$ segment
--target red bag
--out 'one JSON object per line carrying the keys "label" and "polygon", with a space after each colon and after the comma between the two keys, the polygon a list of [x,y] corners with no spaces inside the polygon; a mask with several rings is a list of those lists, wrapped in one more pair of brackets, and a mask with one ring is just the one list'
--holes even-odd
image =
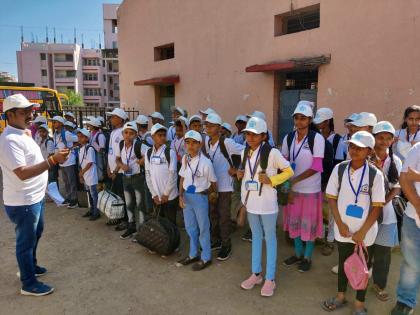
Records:
{"label": "red bag", "polygon": [[349,282],[351,286],[354,290],[364,290],[367,288],[369,279],[369,272],[364,251],[367,256],[367,250],[364,244],[356,244],[355,246],[354,253],[349,257],[348,257],[344,263],[344,270]]}

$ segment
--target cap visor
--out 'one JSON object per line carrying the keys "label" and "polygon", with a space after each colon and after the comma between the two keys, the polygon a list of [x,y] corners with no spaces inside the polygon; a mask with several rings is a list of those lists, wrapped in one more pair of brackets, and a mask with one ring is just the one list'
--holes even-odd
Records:
{"label": "cap visor", "polygon": [[260,134],[265,132],[258,132],[256,129],[252,128],[246,128],[241,131],[243,132],[250,132],[256,134]]}
{"label": "cap visor", "polygon": [[351,143],[359,147],[364,148],[368,148],[368,146],[367,146],[361,142],[356,140],[348,140],[344,142],[347,143]]}
{"label": "cap visor", "polygon": [[320,118],[322,119],[314,119],[313,122],[315,124],[319,124],[327,120],[328,119],[324,119]]}
{"label": "cap visor", "polygon": [[351,124],[358,127],[363,127],[368,126],[367,124],[359,121],[352,121]]}

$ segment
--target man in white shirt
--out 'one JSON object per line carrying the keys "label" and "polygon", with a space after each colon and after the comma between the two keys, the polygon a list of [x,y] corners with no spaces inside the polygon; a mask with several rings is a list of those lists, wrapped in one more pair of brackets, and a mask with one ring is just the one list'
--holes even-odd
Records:
{"label": "man in white shirt", "polygon": [[40,148],[32,138],[28,129],[32,119],[32,104],[21,94],[16,94],[6,98],[3,104],[3,109],[6,115],[8,125],[0,136],[0,165],[3,175],[3,197],[5,210],[9,218],[16,226],[16,254],[22,285],[21,294],[25,295],[40,296],[52,293],[54,288],[37,281],[36,277],[44,275],[48,270],[37,265],[36,251],[38,243],[43,231],[44,223],[44,200],[48,177],[47,171],[52,165],[64,162],[69,154],[68,150],[62,150],[45,160],[42,155]]}
{"label": "man in white shirt", "polygon": [[410,150],[404,162],[400,178],[400,184],[405,195],[409,201],[404,215],[402,229],[402,238],[401,247],[404,258],[400,272],[400,278],[397,290],[397,303],[390,315],[411,314],[417,303],[417,297],[420,285],[420,182],[415,182],[410,180],[408,175],[409,169],[420,173],[420,143],[416,143]]}

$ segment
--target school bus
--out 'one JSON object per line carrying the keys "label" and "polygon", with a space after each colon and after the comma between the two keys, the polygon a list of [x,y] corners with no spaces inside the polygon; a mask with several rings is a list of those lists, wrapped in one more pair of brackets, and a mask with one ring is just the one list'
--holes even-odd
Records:
{"label": "school bus", "polygon": [[3,112],[3,102],[5,98],[11,95],[18,94],[23,94],[31,103],[37,103],[41,106],[36,110],[36,113],[39,113],[47,118],[51,118],[56,115],[62,115],[62,105],[60,97],[65,98],[61,95],[55,90],[47,88],[36,87],[18,86],[0,85],[0,134],[5,127],[6,123],[5,115]]}

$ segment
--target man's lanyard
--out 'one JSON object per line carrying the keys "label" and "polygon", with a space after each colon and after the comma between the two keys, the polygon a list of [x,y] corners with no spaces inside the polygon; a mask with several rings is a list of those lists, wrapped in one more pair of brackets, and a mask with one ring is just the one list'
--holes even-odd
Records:
{"label": "man's lanyard", "polygon": [[191,170],[192,180],[192,184],[194,185],[195,176],[196,176],[199,166],[201,154],[199,152],[197,165],[195,171],[193,171],[191,166],[189,162],[189,160],[190,158],[187,159],[187,164],[190,170]]}
{"label": "man's lanyard", "polygon": [[299,156],[299,152],[300,153],[302,148],[308,137],[308,135],[306,135],[301,144],[296,154],[295,153],[296,144],[297,140],[297,132],[295,135],[295,139],[294,139],[295,141],[293,143],[293,148],[292,155],[293,159],[292,162],[295,162],[297,157]]}
{"label": "man's lanyard", "polygon": [[257,155],[255,161],[254,167],[251,167],[250,157],[248,154],[247,161],[248,159],[248,164],[250,172],[251,180],[253,180],[258,166],[259,164],[259,158],[262,146],[262,144],[260,144]]}
{"label": "man's lanyard", "polygon": [[364,177],[367,163],[365,162],[362,173],[361,179],[359,183],[357,191],[355,190],[353,185],[352,184],[350,177],[350,170],[351,166],[349,164],[348,169],[348,178],[350,186],[352,190],[356,197],[355,202],[356,205],[358,201],[358,197],[360,193],[360,192]]}

